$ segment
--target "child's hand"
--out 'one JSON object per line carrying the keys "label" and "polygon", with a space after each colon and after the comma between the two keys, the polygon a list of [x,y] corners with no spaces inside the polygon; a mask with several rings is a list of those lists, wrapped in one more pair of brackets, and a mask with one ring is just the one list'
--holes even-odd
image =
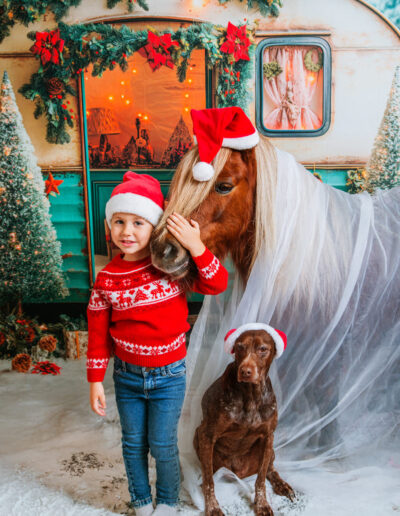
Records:
{"label": "child's hand", "polygon": [[106,403],[104,390],[102,382],[90,382],[90,404],[93,411],[97,414],[101,416],[105,416],[107,414],[105,413]]}
{"label": "child's hand", "polygon": [[205,247],[200,237],[200,231],[199,224],[192,219],[189,221],[179,214],[175,212],[167,219],[167,228],[171,233],[180,243],[184,247],[189,251],[192,256],[200,256],[205,251]]}

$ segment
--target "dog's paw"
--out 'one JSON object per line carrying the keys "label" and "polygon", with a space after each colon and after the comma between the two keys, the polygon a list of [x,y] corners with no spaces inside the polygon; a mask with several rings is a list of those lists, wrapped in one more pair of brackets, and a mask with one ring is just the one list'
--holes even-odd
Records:
{"label": "dog's paw", "polygon": [[296,498],[294,490],[293,490],[289,484],[282,480],[279,481],[281,482],[276,482],[273,486],[273,491],[277,494],[281,496],[285,496],[293,502]]}
{"label": "dog's paw", "polygon": [[255,506],[255,515],[258,516],[274,516],[273,510],[272,510],[271,506],[267,503],[263,504],[260,504]]}
{"label": "dog's paw", "polygon": [[207,510],[206,509],[205,516],[225,516],[221,509],[218,507],[214,507]]}

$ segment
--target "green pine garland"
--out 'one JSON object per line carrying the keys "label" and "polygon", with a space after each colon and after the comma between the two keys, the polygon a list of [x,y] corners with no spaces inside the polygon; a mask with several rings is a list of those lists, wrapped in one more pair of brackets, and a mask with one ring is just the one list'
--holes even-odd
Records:
{"label": "green pine garland", "polygon": [[[258,9],[263,16],[268,16],[279,17],[279,8],[283,6],[282,0],[245,0],[246,1],[248,9],[254,8]],[[217,0],[221,4],[226,4],[232,0]],[[243,2],[244,0],[239,1]]]}
{"label": "green pine garland", "polygon": [[[101,76],[105,70],[113,70],[117,65],[125,72],[128,65],[127,58],[147,44],[148,30],[133,31],[126,26],[115,28],[109,24],[67,25],[61,22],[58,26],[61,37],[65,42],[60,63],[49,62],[40,66],[38,72],[32,75],[30,82],[22,86],[19,91],[28,99],[35,101],[36,107],[34,114],[36,118],[44,114],[48,119],[46,140],[52,143],[66,143],[70,141],[70,136],[67,131],[67,126],[73,127],[73,116],[68,108],[66,98],[68,94],[76,96],[76,91],[70,84],[71,79],[77,78],[89,65],[93,65],[92,76]],[[209,67],[217,67],[220,71],[217,88],[218,107],[239,106],[246,110],[251,97],[248,81],[252,74],[252,58],[255,48],[253,42],[249,48],[250,61],[243,60],[235,61],[233,55],[221,52],[220,48],[226,37],[227,29],[209,24],[194,24],[187,28],[180,28],[175,32],[169,29],[158,34],[170,33],[172,40],[180,43],[170,55],[177,68],[177,76],[181,82],[185,79],[190,57],[194,49],[206,49]],[[49,83],[57,79],[62,86],[57,95],[52,94]],[[35,40],[35,33],[30,33],[28,37]]]}
{"label": "green pine garland", "polygon": [[[146,0],[133,0],[135,1],[130,0],[126,0],[129,12],[132,12],[134,9],[134,3],[137,3],[143,9],[147,11],[149,10]],[[110,10],[123,0],[107,0],[107,6]]]}
{"label": "green pine garland", "polygon": [[[79,6],[82,0],[1,0],[0,5],[0,44],[10,33],[10,29],[18,22],[28,26],[28,24],[37,21],[48,11],[53,12],[58,23],[67,13],[70,7],[74,7]],[[282,0],[240,0],[240,2],[246,1],[248,8],[257,8],[263,16],[279,16],[279,8],[282,7]],[[107,0],[107,8],[111,9],[121,2],[126,1],[129,12],[133,11],[136,4],[147,12],[149,8],[146,0],[111,0]],[[233,0],[218,0],[220,4],[225,4]]]}
{"label": "green pine garland", "polygon": [[10,33],[10,29],[18,22],[28,26],[29,24],[39,20],[42,15],[48,10],[54,13],[57,22],[66,15],[70,7],[78,6],[82,0],[2,0],[0,8],[0,44]]}

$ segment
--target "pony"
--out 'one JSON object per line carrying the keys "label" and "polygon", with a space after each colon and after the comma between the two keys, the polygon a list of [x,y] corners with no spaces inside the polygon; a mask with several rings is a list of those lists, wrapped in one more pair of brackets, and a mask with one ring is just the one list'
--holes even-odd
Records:
{"label": "pony", "polygon": [[[189,290],[196,276],[196,269],[188,253],[166,228],[166,221],[170,214],[175,211],[198,222],[201,230],[201,237],[205,245],[222,261],[230,255],[244,286],[260,251],[266,245],[268,254],[274,255],[277,246],[276,221],[277,154],[275,148],[266,137],[260,136],[260,142],[255,148],[240,151],[221,148],[214,161],[215,176],[208,182],[198,182],[192,178],[192,168],[199,158],[197,146],[186,154],[177,168],[168,195],[165,212],[153,234],[150,245],[152,261],[155,266],[180,282],[185,289]],[[325,232],[326,225],[319,214],[321,222],[315,232],[307,237],[313,242],[296,285],[294,296],[297,301],[306,296],[308,307],[312,306],[314,300],[310,296],[310,286],[321,302],[329,308],[338,300],[334,292],[349,264],[349,257],[345,251],[340,256],[334,251],[339,234],[347,250],[350,246],[351,234],[346,232],[346,222],[339,206],[330,206],[333,225],[329,232]],[[323,197],[320,191],[329,188],[304,170],[303,179],[306,188],[300,209],[301,217],[297,222],[299,236],[305,232],[301,225],[309,212],[310,218],[316,215],[311,205],[313,197]],[[282,264],[278,289],[282,291],[290,290],[290,285],[286,284],[285,278],[290,278],[289,270],[294,266],[291,258],[298,249],[292,248],[292,254]],[[315,268],[315,250],[321,250],[321,267],[317,275]],[[322,253],[320,238],[324,239]]]}
{"label": "pony", "polygon": [[228,330],[249,322],[262,322],[284,330],[288,337],[287,351],[270,372],[279,407],[279,423],[275,437],[275,450],[290,466],[316,467],[327,461],[347,459],[360,452],[357,464],[368,462],[370,454],[362,451],[364,446],[381,446],[382,456],[395,444],[400,447],[398,428],[400,421],[400,383],[398,377],[400,356],[400,186],[386,192],[350,194],[324,184],[298,163],[290,154],[275,148],[267,138],[261,136],[258,144],[250,150],[220,149],[213,162],[215,175],[207,182],[193,180],[192,169],[200,157],[196,146],[182,158],[173,178],[164,214],[153,233],[150,248],[153,264],[173,278],[189,291],[196,274],[196,269],[188,253],[166,229],[166,219],[175,211],[198,222],[204,244],[221,260],[231,259],[235,270],[234,279],[225,293],[206,298],[191,333],[187,359],[188,368],[187,389],[180,426],[180,447],[187,489],[200,508],[200,486],[196,485],[195,458],[192,442],[196,427],[200,424],[202,395],[233,359],[223,352],[223,337]]}

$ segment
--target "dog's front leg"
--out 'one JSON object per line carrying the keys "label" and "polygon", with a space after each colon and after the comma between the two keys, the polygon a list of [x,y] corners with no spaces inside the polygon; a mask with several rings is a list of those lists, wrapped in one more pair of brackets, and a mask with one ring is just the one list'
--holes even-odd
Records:
{"label": "dog's front leg", "polygon": [[205,503],[205,516],[224,516],[224,514],[220,508],[214,492],[213,467],[213,455],[214,445],[216,441],[216,436],[212,429],[203,421],[201,425],[197,429],[196,433],[197,445],[197,452],[201,463],[203,482],[202,486]]}
{"label": "dog's front leg", "polygon": [[274,515],[273,511],[266,498],[266,477],[273,451],[273,431],[268,431],[264,441],[264,447],[257,478],[255,485],[255,512],[256,516],[272,516]]}

